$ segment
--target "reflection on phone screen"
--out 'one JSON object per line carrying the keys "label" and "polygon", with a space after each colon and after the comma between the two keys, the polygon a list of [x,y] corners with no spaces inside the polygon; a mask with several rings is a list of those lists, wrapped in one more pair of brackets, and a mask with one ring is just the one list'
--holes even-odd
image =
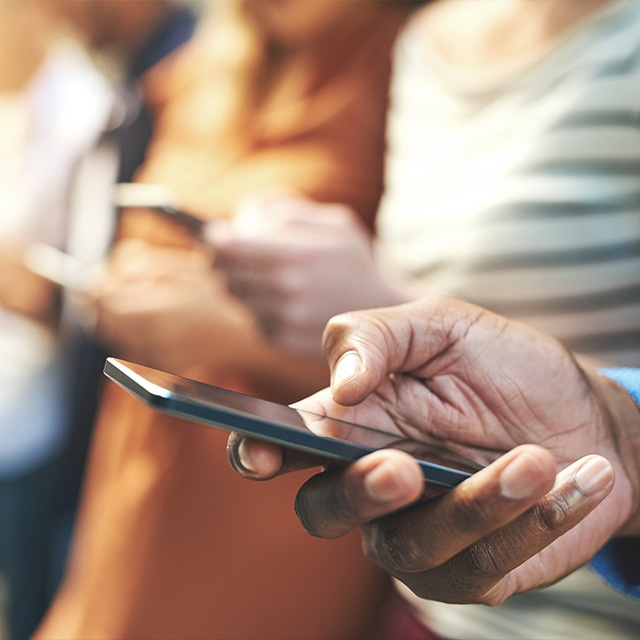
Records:
{"label": "reflection on phone screen", "polygon": [[304,427],[318,436],[339,439],[364,445],[373,449],[391,448],[404,451],[421,460],[471,473],[478,471],[483,468],[483,465],[464,457],[441,444],[424,440],[417,440],[398,434],[393,434],[379,430],[302,410],[296,409]]}

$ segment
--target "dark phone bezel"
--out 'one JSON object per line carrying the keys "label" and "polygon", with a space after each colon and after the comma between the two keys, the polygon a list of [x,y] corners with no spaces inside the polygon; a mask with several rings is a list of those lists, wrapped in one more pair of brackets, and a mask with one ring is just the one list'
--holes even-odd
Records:
{"label": "dark phone bezel", "polygon": [[[215,403],[209,399],[200,401],[186,396],[149,379],[159,375],[190,386],[195,394],[198,388],[210,390],[236,400],[246,398],[265,406],[289,410],[300,415],[298,411],[289,407],[236,392],[113,358],[107,358],[104,368],[104,375],[153,408],[172,415],[214,427],[236,431],[244,435],[286,446],[344,463],[349,463],[377,450],[372,447],[332,437],[319,436],[312,432],[286,425],[260,416]],[[453,488],[473,474],[468,472],[416,458],[426,482],[442,487]],[[360,425],[352,425],[373,433],[384,434],[378,430]]]}
{"label": "dark phone bezel", "polygon": [[134,182],[126,182],[115,185],[114,198],[114,205],[120,211],[127,209],[147,209],[156,211],[176,221],[200,240],[208,221],[194,213],[175,206],[176,197],[173,191],[165,185],[158,185]]}
{"label": "dark phone bezel", "polygon": [[193,214],[168,204],[160,204],[156,202],[141,202],[134,204],[122,204],[117,207],[119,210],[130,209],[148,209],[159,213],[177,222],[198,239],[202,239],[204,229],[208,221],[201,218]]}
{"label": "dark phone bezel", "polygon": [[202,238],[203,230],[207,223],[206,221],[192,214],[169,205],[155,205],[148,208],[159,212],[175,220],[193,234],[197,238]]}

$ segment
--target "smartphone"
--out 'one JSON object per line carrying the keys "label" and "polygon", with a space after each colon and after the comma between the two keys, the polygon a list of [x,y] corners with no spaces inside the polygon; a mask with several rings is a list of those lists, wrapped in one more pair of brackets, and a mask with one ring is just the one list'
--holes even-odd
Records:
{"label": "smartphone", "polygon": [[197,239],[201,239],[203,231],[207,221],[176,206],[177,198],[170,188],[163,185],[159,185],[139,183],[118,183],[114,189],[114,205],[118,208],[142,208],[151,209],[174,220],[183,226]]}
{"label": "smartphone", "polygon": [[421,442],[361,425],[346,422],[246,395],[113,358],[107,358],[104,369],[105,375],[154,409],[179,417],[207,425],[235,431],[248,436],[311,453],[332,461],[349,463],[380,448],[397,448],[411,453],[419,463],[426,482],[442,488],[452,488],[483,467],[437,444]]}

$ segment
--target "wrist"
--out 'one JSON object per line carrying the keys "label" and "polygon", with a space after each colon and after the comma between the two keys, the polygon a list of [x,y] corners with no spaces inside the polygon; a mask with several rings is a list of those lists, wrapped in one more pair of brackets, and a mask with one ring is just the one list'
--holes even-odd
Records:
{"label": "wrist", "polygon": [[627,536],[640,536],[640,409],[630,391],[618,381],[622,378],[615,374],[622,370],[608,369],[601,369],[588,375],[602,402],[610,423],[611,433],[621,464],[622,470],[631,489],[631,503],[629,517],[619,530],[616,535]]}

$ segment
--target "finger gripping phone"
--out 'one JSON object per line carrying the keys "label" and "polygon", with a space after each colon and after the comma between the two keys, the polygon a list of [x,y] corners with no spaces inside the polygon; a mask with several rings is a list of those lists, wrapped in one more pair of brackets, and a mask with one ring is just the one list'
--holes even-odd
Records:
{"label": "finger gripping phone", "polygon": [[348,463],[382,448],[400,449],[412,454],[418,462],[426,482],[445,488],[454,487],[483,467],[439,445],[412,439],[283,405],[113,358],[107,358],[104,369],[106,376],[154,409],[199,423],[240,433],[244,435],[311,453],[329,460]]}

